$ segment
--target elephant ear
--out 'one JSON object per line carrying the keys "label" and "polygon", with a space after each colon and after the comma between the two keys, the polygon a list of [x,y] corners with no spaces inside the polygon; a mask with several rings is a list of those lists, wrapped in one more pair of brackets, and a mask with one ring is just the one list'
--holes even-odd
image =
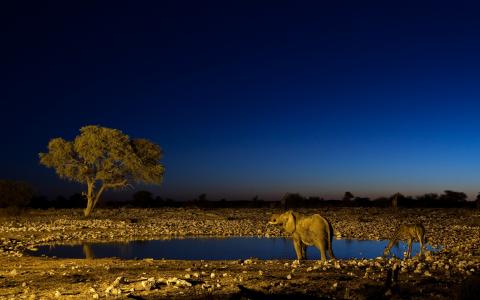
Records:
{"label": "elephant ear", "polygon": [[291,234],[291,233],[295,232],[296,226],[296,220],[294,215],[292,212],[288,212],[288,217],[286,222],[284,226],[284,227],[286,231],[287,232]]}

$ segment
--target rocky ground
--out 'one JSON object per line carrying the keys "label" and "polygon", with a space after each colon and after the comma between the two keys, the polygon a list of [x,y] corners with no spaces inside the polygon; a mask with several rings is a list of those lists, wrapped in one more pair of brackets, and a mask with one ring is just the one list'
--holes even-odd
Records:
{"label": "rocky ground", "polygon": [[428,253],[423,257],[401,260],[395,258],[362,260],[340,260],[323,263],[315,261],[269,260],[201,261],[90,259],[61,259],[27,256],[24,251],[44,244],[143,240],[182,236],[282,236],[280,228],[265,225],[274,209],[222,209],[208,210],[180,209],[133,209],[97,210],[92,218],[84,219],[80,210],[29,211],[19,216],[0,216],[0,299],[48,299],[53,298],[92,299],[108,297],[140,299],[182,298],[189,299],[255,299],[286,298],[372,299],[476,299],[480,293],[480,211],[465,209],[407,209],[396,212],[387,209],[365,208],[346,208],[301,210],[305,213],[319,213],[332,221],[338,238],[372,239],[388,239],[395,227],[404,222],[420,222],[424,224],[428,241],[433,246],[443,246],[439,253]]}

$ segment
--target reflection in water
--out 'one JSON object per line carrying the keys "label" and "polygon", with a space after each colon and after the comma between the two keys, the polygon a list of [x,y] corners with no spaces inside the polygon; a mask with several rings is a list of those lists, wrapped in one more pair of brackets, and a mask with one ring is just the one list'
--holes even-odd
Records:
{"label": "reflection in water", "polygon": [[87,243],[86,243],[82,245],[82,249],[86,259],[93,259],[95,257],[93,252],[91,248],[91,245]]}
{"label": "reflection in water", "polygon": [[117,243],[119,250],[120,248],[119,254],[120,252],[120,257],[131,257],[134,255],[134,251],[133,247],[131,243]]}
{"label": "reflection in water", "polygon": [[[96,258],[117,257],[122,259],[149,258],[154,258],[198,260],[202,259],[211,260],[220,260],[243,259],[254,257],[262,259],[296,259],[293,245],[290,239],[277,238],[235,237],[233,238],[192,238],[145,241],[135,241],[119,243],[85,243],[81,245],[63,245],[38,247],[38,251],[29,253],[31,255],[39,256],[43,255],[64,258],[82,258],[91,259]],[[333,247],[336,257],[340,259],[357,258],[373,258],[381,256],[388,241],[350,240],[333,240]],[[403,258],[403,252],[406,248],[406,244],[402,242],[392,249],[392,255]],[[320,259],[319,250],[314,247],[308,247],[307,254],[308,259]],[[419,253],[419,244],[414,242],[412,255]],[[426,250],[433,250],[430,246]]]}

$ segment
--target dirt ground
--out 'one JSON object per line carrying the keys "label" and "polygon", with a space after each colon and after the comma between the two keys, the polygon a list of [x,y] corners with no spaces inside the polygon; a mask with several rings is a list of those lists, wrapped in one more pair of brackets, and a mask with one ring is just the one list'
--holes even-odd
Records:
{"label": "dirt ground", "polygon": [[284,235],[279,228],[266,225],[271,213],[279,211],[268,209],[220,209],[208,210],[179,208],[175,209],[135,209],[97,210],[91,219],[82,218],[82,210],[33,210],[18,216],[0,216],[0,299],[95,299],[99,298],[144,299],[274,299],[282,298],[319,299],[477,299],[480,294],[480,211],[472,209],[404,209],[396,212],[388,209],[367,208],[303,209],[304,213],[320,213],[332,222],[337,238],[373,239],[387,239],[399,223],[420,222],[424,224],[429,244],[442,247],[441,251],[410,259],[387,258],[339,260],[322,263],[317,261],[269,260],[252,259],[224,261],[87,259],[62,259],[27,256],[24,251],[44,244],[144,240],[185,236],[254,236],[271,237]]}

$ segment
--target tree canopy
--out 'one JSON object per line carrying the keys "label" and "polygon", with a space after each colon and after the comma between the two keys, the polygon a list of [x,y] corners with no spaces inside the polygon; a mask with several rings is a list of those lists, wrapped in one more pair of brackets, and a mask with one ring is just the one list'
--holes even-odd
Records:
{"label": "tree canopy", "polygon": [[87,185],[87,207],[85,211],[85,216],[89,216],[104,191],[108,189],[116,189],[128,186],[131,182],[143,182],[149,184],[161,184],[164,172],[164,166],[160,163],[163,153],[159,146],[145,139],[132,139],[127,135],[116,129],[90,125],[80,128],[80,134],[72,141],[68,141],[62,138],[53,138],[48,144],[48,152],[39,154],[41,164],[54,169],[61,178],[81,183]]}

